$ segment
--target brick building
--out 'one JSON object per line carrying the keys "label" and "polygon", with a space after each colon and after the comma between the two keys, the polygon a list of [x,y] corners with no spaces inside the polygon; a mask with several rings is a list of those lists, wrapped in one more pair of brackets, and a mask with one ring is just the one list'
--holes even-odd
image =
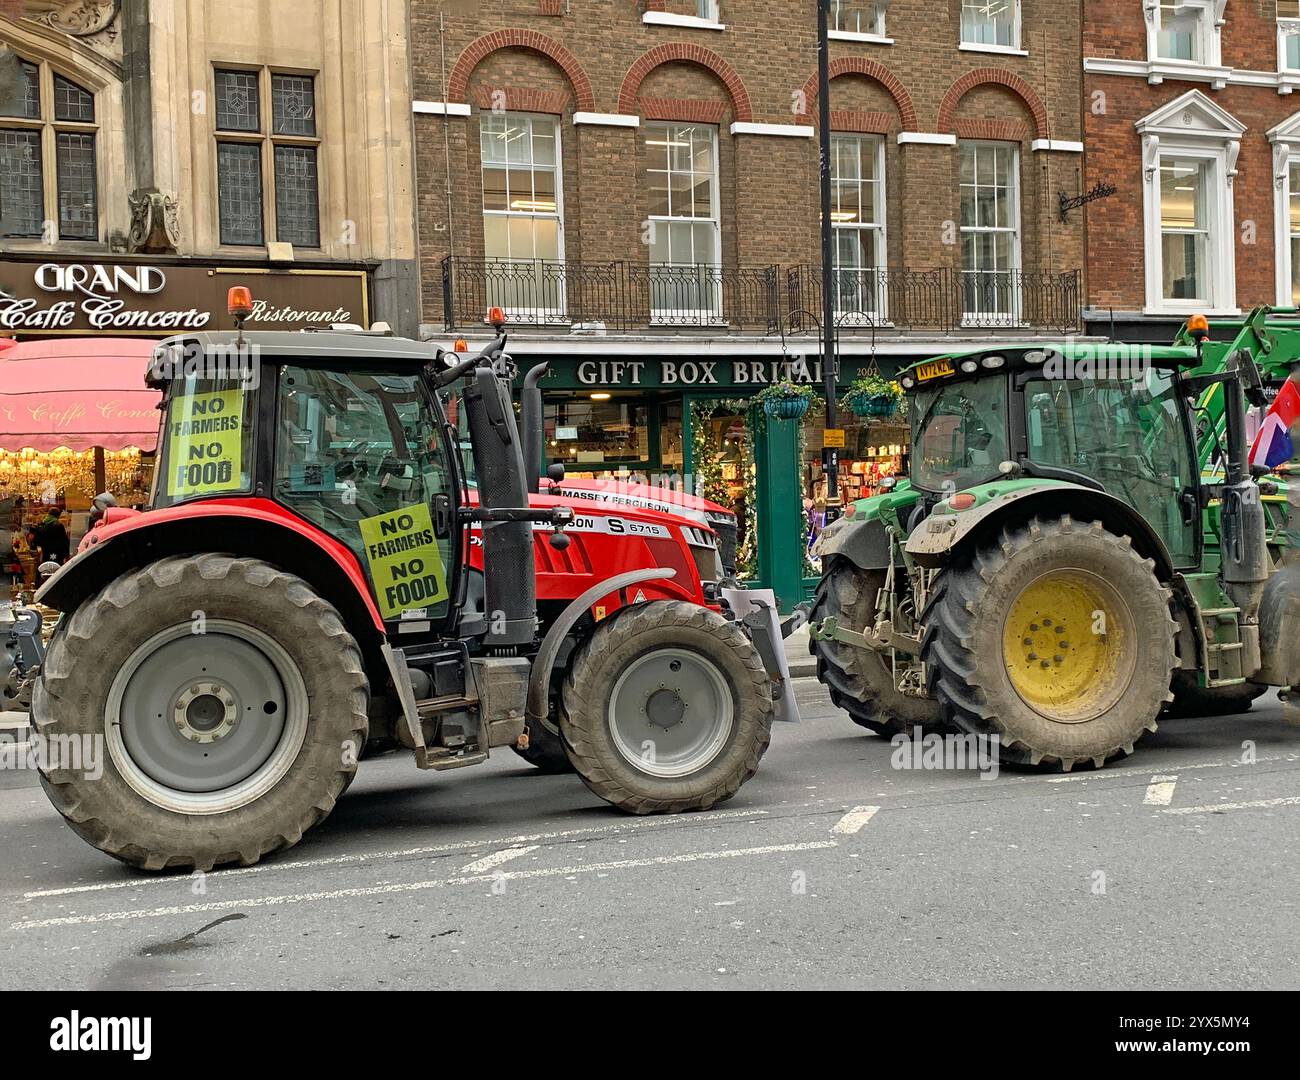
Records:
{"label": "brick building", "polygon": [[1086,207],[1089,326],[1108,333],[1112,317],[1122,339],[1167,342],[1189,312],[1232,314],[1262,303],[1300,303],[1300,258],[1292,257],[1300,234],[1300,101],[1292,94],[1300,84],[1300,1],[1288,0],[1181,0],[1177,4],[1150,0],[1097,0],[1084,6],[1084,136],[1088,149],[1084,188],[1104,196]]}
{"label": "brick building", "polygon": [[[814,502],[822,492],[820,425],[754,424],[744,402],[778,375],[819,383],[820,268],[815,4],[740,0],[519,0],[494,6],[414,1],[411,17],[423,332],[430,337],[473,336],[488,305],[506,307],[517,330],[512,351],[522,367],[542,357],[555,365],[547,384],[549,454],[582,472],[694,476],[700,455],[721,453],[726,474],[703,493],[758,509],[757,573],[790,600],[796,589],[800,494]],[[1082,180],[1080,4],[1041,0],[892,0],[833,4],[831,40],[837,301],[842,387],[875,363],[885,374],[918,357],[1015,338],[1055,336],[1079,323],[1083,253],[1082,221],[1061,221],[1058,195],[1078,193]],[[865,494],[900,462],[906,429],[845,418],[847,494]]]}

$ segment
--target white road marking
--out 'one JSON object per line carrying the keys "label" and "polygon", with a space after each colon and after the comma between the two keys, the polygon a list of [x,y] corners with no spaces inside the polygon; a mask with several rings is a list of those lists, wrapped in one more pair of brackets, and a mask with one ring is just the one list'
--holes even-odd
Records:
{"label": "white road marking", "polygon": [[461,872],[475,874],[485,872],[514,859],[538,850],[539,845],[513,847],[502,850],[475,861],[463,867]]}
{"label": "white road marking", "polygon": [[[726,819],[767,817],[769,811],[757,809],[745,811],[713,811],[706,815],[640,818],[631,820],[614,820],[605,825],[495,838],[468,840],[439,845],[283,862],[268,862],[249,867],[209,872],[207,878],[209,884],[229,878],[261,873],[361,863],[373,860],[407,858],[519,845],[535,841],[550,842],[574,837],[613,834],[655,827],[705,825],[709,822]],[[22,897],[27,900],[129,888],[174,884],[185,877],[173,874],[26,892]]]}
{"label": "white road marking", "polygon": [[1172,801],[1178,779],[1178,775],[1168,776],[1158,776],[1152,776],[1144,797],[1144,805],[1153,806],[1168,806]]}
{"label": "white road marking", "polygon": [[1267,808],[1294,805],[1300,805],[1300,796],[1273,799],[1248,801],[1233,803],[1210,804],[1194,807],[1166,809],[1162,813],[1182,815],[1210,813],[1243,809]]}
{"label": "white road marking", "polygon": [[[1104,769],[1046,778],[1044,782],[1052,784],[1116,778],[1141,774],[1150,775],[1149,767],[1136,766],[1125,768],[1108,767]],[[1237,760],[1198,763],[1179,766],[1181,772],[1223,767],[1248,767],[1248,763]],[[1295,754],[1259,756],[1253,764],[1277,761],[1289,761],[1297,759]],[[1036,781],[1038,777],[1027,777],[1027,781]]]}
{"label": "white road marking", "polygon": [[875,815],[880,810],[880,806],[857,806],[843,816],[831,830],[832,834],[839,835],[853,835],[859,832]]}
{"label": "white road marking", "polygon": [[10,925],[9,930],[29,930],[63,926],[88,925],[239,909],[245,909],[418,892],[442,887],[492,883],[504,880],[520,880],[567,876],[621,870],[836,848],[837,841],[817,841],[708,852],[687,853],[637,859],[619,860],[573,866],[496,873],[306,893],[256,897],[165,907],[19,921]]}

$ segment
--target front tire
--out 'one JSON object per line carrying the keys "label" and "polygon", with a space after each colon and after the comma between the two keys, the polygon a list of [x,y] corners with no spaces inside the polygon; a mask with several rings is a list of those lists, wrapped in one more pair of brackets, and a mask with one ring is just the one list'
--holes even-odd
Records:
{"label": "front tire", "polygon": [[577,652],[567,674],[561,697],[561,731],[568,757],[588,787],[607,802],[633,814],[672,813],[708,809],[729,798],[754,774],[770,740],[773,705],[769,680],[754,647],[738,626],[706,608],[684,602],[657,601],[626,608],[599,624]]}
{"label": "front tire", "polygon": [[1066,771],[1081,760],[1100,767],[1113,756],[1131,754],[1138,739],[1157,728],[1157,717],[1167,700],[1174,666],[1176,625],[1170,614],[1170,594],[1154,575],[1154,563],[1133,551],[1129,538],[1108,532],[1099,521],[1086,526],[1065,515],[1058,520],[1035,519],[978,548],[967,562],[951,565],[941,576],[948,579],[927,612],[924,657],[933,687],[959,729],[968,734],[999,737],[1002,761],[1018,764],[1057,764]]}
{"label": "front tire", "polygon": [[[941,707],[934,698],[908,696],[897,690],[891,669],[884,654],[839,642],[810,640],[810,651],[816,659],[818,680],[827,687],[833,703],[847,713],[854,723],[887,739],[899,733],[912,735],[923,730],[940,731],[946,727]],[[877,594],[885,582],[885,570],[862,570],[845,559],[836,559],[818,585],[811,620],[816,623],[833,616],[843,626],[860,632],[874,624]]]}
{"label": "front tire", "polygon": [[43,762],[41,780],[51,801],[82,839],[124,862],[148,870],[183,868],[204,871],[233,862],[250,866],[266,854],[289,847],[328,815],[353,775],[367,732],[368,685],[359,649],[336,610],[300,579],[258,560],[207,554],[163,559],[113,581],[74,612],[52,641],[33,700],[33,719],[41,737],[102,741],[101,777]]}

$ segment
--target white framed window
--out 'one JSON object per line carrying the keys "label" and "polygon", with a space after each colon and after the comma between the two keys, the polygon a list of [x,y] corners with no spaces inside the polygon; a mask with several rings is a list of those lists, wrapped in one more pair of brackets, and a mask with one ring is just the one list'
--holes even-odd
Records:
{"label": "white framed window", "polygon": [[884,138],[877,135],[832,135],[832,219],[835,241],[835,301],[837,313],[848,323],[886,319],[886,268],[887,261]]}
{"label": "white framed window", "polygon": [[719,186],[717,128],[703,124],[655,123],[645,126],[646,180],[649,207],[647,237],[649,246],[651,321],[721,319]]}
{"label": "white framed window", "polygon": [[503,307],[508,315],[527,320],[561,321],[564,313],[563,226],[560,135],[558,121],[552,116],[484,112],[480,114],[480,149],[483,197],[484,250],[490,305]]}
{"label": "white framed window", "polygon": [[960,21],[960,47],[987,51],[1019,51],[1021,46],[1021,24],[1020,0],[963,0]]}
{"label": "white framed window", "polygon": [[1148,43],[1148,61],[1157,67],[1168,65],[1175,67],[1188,65],[1217,67],[1221,65],[1221,30],[1226,0],[1144,0]]}
{"label": "white framed window", "polygon": [[1268,133],[1273,152],[1273,176],[1275,196],[1274,212],[1276,267],[1276,303],[1281,306],[1300,306],[1300,113],[1296,113]]}
{"label": "white framed window", "polygon": [[1161,156],[1159,166],[1159,218],[1161,253],[1161,300],[1167,303],[1193,302],[1204,306],[1210,301],[1209,270],[1208,262],[1212,240],[1210,203],[1210,187],[1213,164],[1211,160],[1171,154]]}
{"label": "white framed window", "polygon": [[1278,71],[1283,72],[1291,72],[1300,73],[1300,0],[1277,0],[1276,4],[1278,51]]}
{"label": "white framed window", "polygon": [[985,141],[963,141],[959,148],[960,225],[962,260],[963,321],[973,325],[991,321],[1002,323],[1017,319],[1021,307],[1019,275],[1021,250],[1019,178],[1019,146],[1013,143]]}
{"label": "white framed window", "polygon": [[1142,141],[1146,304],[1148,314],[1236,313],[1233,182],[1243,125],[1200,91],[1192,89],[1136,123]]}
{"label": "white framed window", "polygon": [[697,0],[697,17],[704,21],[716,23],[720,20],[719,0]]}
{"label": "white framed window", "polygon": [[830,0],[828,30],[831,37],[843,40],[882,42],[886,35],[885,20],[888,0]]}

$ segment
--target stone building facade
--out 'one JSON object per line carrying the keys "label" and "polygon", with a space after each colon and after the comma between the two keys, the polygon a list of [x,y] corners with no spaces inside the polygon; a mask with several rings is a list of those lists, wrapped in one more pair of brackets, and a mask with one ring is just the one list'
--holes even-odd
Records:
{"label": "stone building facade", "polygon": [[[6,0],[0,8],[0,219],[0,287],[19,301],[37,301],[26,314],[9,306],[12,333],[96,332],[105,326],[46,314],[49,282],[69,275],[40,268],[52,263],[77,276],[105,266],[120,280],[141,281],[140,267],[158,268],[168,283],[164,297],[145,302],[139,290],[124,306],[202,311],[209,327],[221,324],[225,313],[211,309],[224,293],[190,272],[200,266],[222,284],[239,278],[267,300],[265,326],[297,326],[340,315],[353,322],[384,320],[410,334],[417,330],[418,291],[415,259],[407,4],[402,0],[220,0],[102,0],[53,3],[36,0]],[[108,329],[136,332],[194,328],[194,323],[141,316]]]}

